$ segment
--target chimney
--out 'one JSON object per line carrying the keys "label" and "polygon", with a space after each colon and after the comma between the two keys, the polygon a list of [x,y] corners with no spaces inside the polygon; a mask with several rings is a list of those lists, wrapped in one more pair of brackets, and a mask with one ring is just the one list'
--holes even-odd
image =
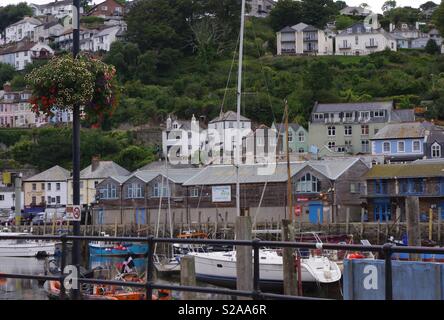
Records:
{"label": "chimney", "polygon": [[100,156],[96,155],[97,156],[93,156],[91,162],[91,171],[93,172],[99,167],[100,163]]}
{"label": "chimney", "polygon": [[390,23],[389,32],[393,32],[394,28],[395,30],[395,25],[392,23]]}
{"label": "chimney", "polygon": [[13,91],[11,89],[11,84],[9,82],[5,82],[7,83],[4,83],[3,88],[5,92],[9,92]]}

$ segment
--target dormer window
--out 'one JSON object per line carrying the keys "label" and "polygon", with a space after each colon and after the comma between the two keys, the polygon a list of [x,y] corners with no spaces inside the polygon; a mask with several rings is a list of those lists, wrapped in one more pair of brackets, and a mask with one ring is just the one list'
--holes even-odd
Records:
{"label": "dormer window", "polygon": [[441,146],[436,142],[432,145],[431,150],[431,157],[434,158],[441,158]]}
{"label": "dormer window", "polygon": [[178,129],[178,124],[176,123],[173,124],[173,129]]}
{"label": "dormer window", "polygon": [[347,31],[347,33],[351,34],[352,32],[352,28],[348,28]]}

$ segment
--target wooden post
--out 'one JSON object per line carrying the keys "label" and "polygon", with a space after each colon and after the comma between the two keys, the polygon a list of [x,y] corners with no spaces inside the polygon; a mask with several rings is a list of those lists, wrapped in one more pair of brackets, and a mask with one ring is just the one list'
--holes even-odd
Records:
{"label": "wooden post", "polygon": [[442,243],[441,242],[441,231],[442,215],[442,211],[441,207],[438,207],[438,239],[437,237],[438,241],[438,244]]}
{"label": "wooden post", "polygon": [[[411,246],[421,246],[421,235],[419,215],[419,197],[407,197],[405,206],[406,210],[407,223],[408,245]],[[419,261],[419,254],[410,254],[411,260],[415,261]]]}
{"label": "wooden post", "polygon": [[[180,273],[181,285],[184,286],[196,286],[195,263],[195,258],[196,257],[187,255],[180,258]],[[182,300],[192,300],[196,298],[196,293],[192,292],[182,292]]]}
{"label": "wooden post", "polygon": [[431,207],[429,210],[429,240],[433,240],[433,210]]}
{"label": "wooden post", "polygon": [[361,208],[361,221],[360,232],[360,236],[361,240],[363,238],[364,230],[364,225],[365,209],[363,208]]}
{"label": "wooden post", "polygon": [[349,234],[349,230],[350,216],[350,209],[349,206],[346,210],[346,234]]}
{"label": "wooden post", "polygon": [[[296,263],[295,265],[294,248],[283,248],[283,269],[284,291],[284,295],[292,295],[294,296],[298,294],[297,284]],[[292,224],[290,220],[282,220],[282,241],[290,241],[294,242],[294,233],[292,228]]]}
{"label": "wooden post", "polygon": [[[248,246],[236,246],[237,289],[237,290],[252,291],[253,287],[253,263],[252,248]],[[236,239],[239,240],[252,240],[252,224],[251,217],[245,216],[237,216],[236,219],[236,227],[235,225]],[[248,298],[238,298],[241,299],[250,299]]]}

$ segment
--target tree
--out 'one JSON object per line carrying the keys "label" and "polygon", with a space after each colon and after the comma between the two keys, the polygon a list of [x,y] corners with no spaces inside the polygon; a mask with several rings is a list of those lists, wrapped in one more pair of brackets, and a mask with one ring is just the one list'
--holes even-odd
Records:
{"label": "tree", "polygon": [[21,20],[24,16],[31,16],[33,13],[32,9],[25,2],[21,2],[16,5],[8,5],[4,7],[0,7],[0,33],[4,32],[5,29],[10,25]]}
{"label": "tree", "polygon": [[134,171],[139,168],[154,161],[155,159],[154,154],[154,150],[145,148],[139,146],[131,145],[120,151],[115,160],[118,164],[130,171]]}
{"label": "tree", "polygon": [[14,67],[8,64],[0,63],[0,89],[5,82],[9,81],[13,78],[16,73]]}
{"label": "tree", "polygon": [[339,13],[339,11],[332,0],[302,0],[302,22],[312,25],[320,29],[324,29],[327,23],[333,20]]}
{"label": "tree", "polygon": [[346,2],[344,1],[335,1],[335,3],[334,3],[338,11],[339,9],[339,11],[347,7],[348,6]]}
{"label": "tree", "polygon": [[430,39],[427,43],[425,47],[425,50],[427,53],[432,55],[441,53],[441,49],[438,45],[434,39]]}
{"label": "tree", "polygon": [[336,19],[336,25],[335,25],[337,30],[343,30],[352,25],[356,22],[355,21],[352,17],[344,15],[338,15]]}
{"label": "tree", "polygon": [[420,10],[415,8],[407,7],[398,7],[384,12],[384,17],[390,22],[395,24],[396,25],[401,22],[410,24],[414,24],[418,21],[420,14]]}
{"label": "tree", "polygon": [[398,3],[394,0],[388,0],[390,1],[385,1],[385,2],[382,7],[382,11],[389,11],[395,8],[396,8],[397,4]]}
{"label": "tree", "polygon": [[444,34],[444,2],[442,2],[433,14],[432,19],[433,24],[434,24],[441,34]]}
{"label": "tree", "polygon": [[300,22],[302,18],[302,7],[301,2],[290,0],[281,0],[277,2],[275,7],[271,10],[270,15],[270,23],[272,27],[275,31],[279,31],[286,26],[292,26]]}

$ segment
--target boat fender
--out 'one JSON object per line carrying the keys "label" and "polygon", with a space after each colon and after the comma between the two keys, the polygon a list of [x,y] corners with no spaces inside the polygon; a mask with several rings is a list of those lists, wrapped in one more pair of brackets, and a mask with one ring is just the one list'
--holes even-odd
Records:
{"label": "boat fender", "polygon": [[318,249],[322,249],[323,248],[323,244],[321,243],[316,243],[316,248]]}

